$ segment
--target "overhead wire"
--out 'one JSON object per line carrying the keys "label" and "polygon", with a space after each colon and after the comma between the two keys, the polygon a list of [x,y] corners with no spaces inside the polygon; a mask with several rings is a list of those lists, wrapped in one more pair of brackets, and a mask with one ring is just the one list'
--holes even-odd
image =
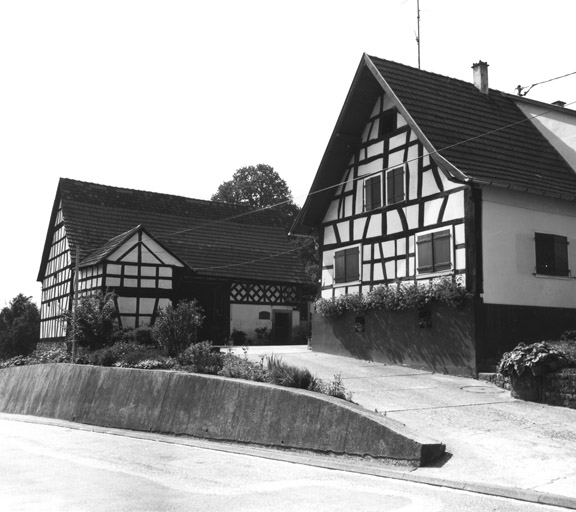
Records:
{"label": "overhead wire", "polygon": [[524,86],[523,88],[520,84],[516,87],[517,95],[522,97],[526,96],[531,89],[536,86],[542,84],[547,83],[563,78],[576,74],[576,70],[575,72],[568,73],[564,75],[535,83],[529,86]]}

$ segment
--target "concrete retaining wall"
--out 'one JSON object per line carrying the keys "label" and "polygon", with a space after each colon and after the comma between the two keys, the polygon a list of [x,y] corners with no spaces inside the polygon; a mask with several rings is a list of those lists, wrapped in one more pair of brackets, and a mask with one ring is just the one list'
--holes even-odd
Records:
{"label": "concrete retaining wall", "polygon": [[444,445],[407,429],[404,425],[344,401],[310,392],[227,378],[163,371],[109,368],[66,364],[47,364],[0,369],[0,412],[25,414],[111,427],[197,437],[327,453],[367,456],[415,466],[424,465],[442,455],[445,449]]}
{"label": "concrete retaining wall", "polygon": [[[323,317],[318,314],[313,314],[312,331],[312,350],[321,352],[396,365],[404,365],[420,369],[429,369],[435,372],[472,377],[476,376],[476,351],[474,339],[474,321],[472,305],[469,303],[457,310],[441,304],[433,304],[428,307],[430,315],[424,323],[416,311],[369,311],[364,315],[358,315],[348,311],[337,319]],[[363,322],[362,328],[358,329],[358,320]]]}

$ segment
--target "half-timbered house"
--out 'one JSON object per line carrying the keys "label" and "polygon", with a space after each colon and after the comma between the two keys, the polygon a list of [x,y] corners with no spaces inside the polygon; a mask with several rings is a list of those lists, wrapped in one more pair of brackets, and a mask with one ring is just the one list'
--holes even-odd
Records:
{"label": "half-timbered house", "polygon": [[184,299],[198,299],[206,316],[201,337],[220,343],[235,330],[246,333],[249,339],[257,340],[256,329],[269,333],[275,343],[289,343],[301,322],[307,320],[307,304],[303,297],[303,288],[308,282],[302,264],[288,238],[281,220],[273,210],[254,212],[244,206],[192,199],[171,195],[112,187],[62,178],[57,190],[44,248],[38,279],[42,284],[41,311],[41,340],[61,340],[66,334],[66,325],[61,321],[62,313],[70,310],[73,304],[76,272],[78,297],[101,291],[115,291],[119,322],[122,328],[133,328],[152,324],[160,309]]}
{"label": "half-timbered house", "polygon": [[317,350],[432,368],[437,371],[474,374],[520,341],[535,341],[559,335],[565,329],[576,328],[576,283],[570,269],[576,267],[576,113],[559,104],[548,105],[489,89],[486,63],[474,64],[470,83],[364,55],[357,71],[312,186],[310,194],[292,229],[295,234],[319,236],[322,258],[321,296],[327,298],[343,294],[363,294],[379,285],[407,282],[423,282],[441,276],[459,277],[474,298],[464,311],[439,313],[430,330],[419,328],[408,314],[368,319],[362,332],[317,317],[313,323],[312,346]]}

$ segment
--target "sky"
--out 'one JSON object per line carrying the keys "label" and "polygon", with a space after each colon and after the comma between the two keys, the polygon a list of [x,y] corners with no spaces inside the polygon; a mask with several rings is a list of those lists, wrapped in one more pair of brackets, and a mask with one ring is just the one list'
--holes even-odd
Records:
{"label": "sky", "polygon": [[[21,292],[40,305],[40,285],[36,280],[59,177],[64,177],[108,185],[207,199],[240,167],[261,163],[270,164],[289,185],[296,203],[303,204],[363,53],[418,67],[417,0],[241,0],[111,0],[0,0],[0,217],[2,237],[0,256],[0,309]],[[473,62],[488,61],[490,87],[514,94],[518,85],[527,86],[576,71],[573,34],[576,11],[575,0],[559,0],[514,2],[507,0],[420,0],[420,52],[422,69],[471,82]],[[534,87],[526,97],[545,102],[576,102],[576,74]]]}

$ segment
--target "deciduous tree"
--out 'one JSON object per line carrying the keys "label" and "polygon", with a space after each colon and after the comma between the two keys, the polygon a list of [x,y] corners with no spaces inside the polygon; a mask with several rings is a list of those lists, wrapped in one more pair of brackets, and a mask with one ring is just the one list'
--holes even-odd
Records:
{"label": "deciduous tree", "polygon": [[34,351],[39,340],[40,322],[40,315],[36,304],[31,301],[31,297],[27,297],[20,293],[11,301],[9,306],[3,308],[0,312],[0,359],[5,359],[19,355],[27,355]]}

